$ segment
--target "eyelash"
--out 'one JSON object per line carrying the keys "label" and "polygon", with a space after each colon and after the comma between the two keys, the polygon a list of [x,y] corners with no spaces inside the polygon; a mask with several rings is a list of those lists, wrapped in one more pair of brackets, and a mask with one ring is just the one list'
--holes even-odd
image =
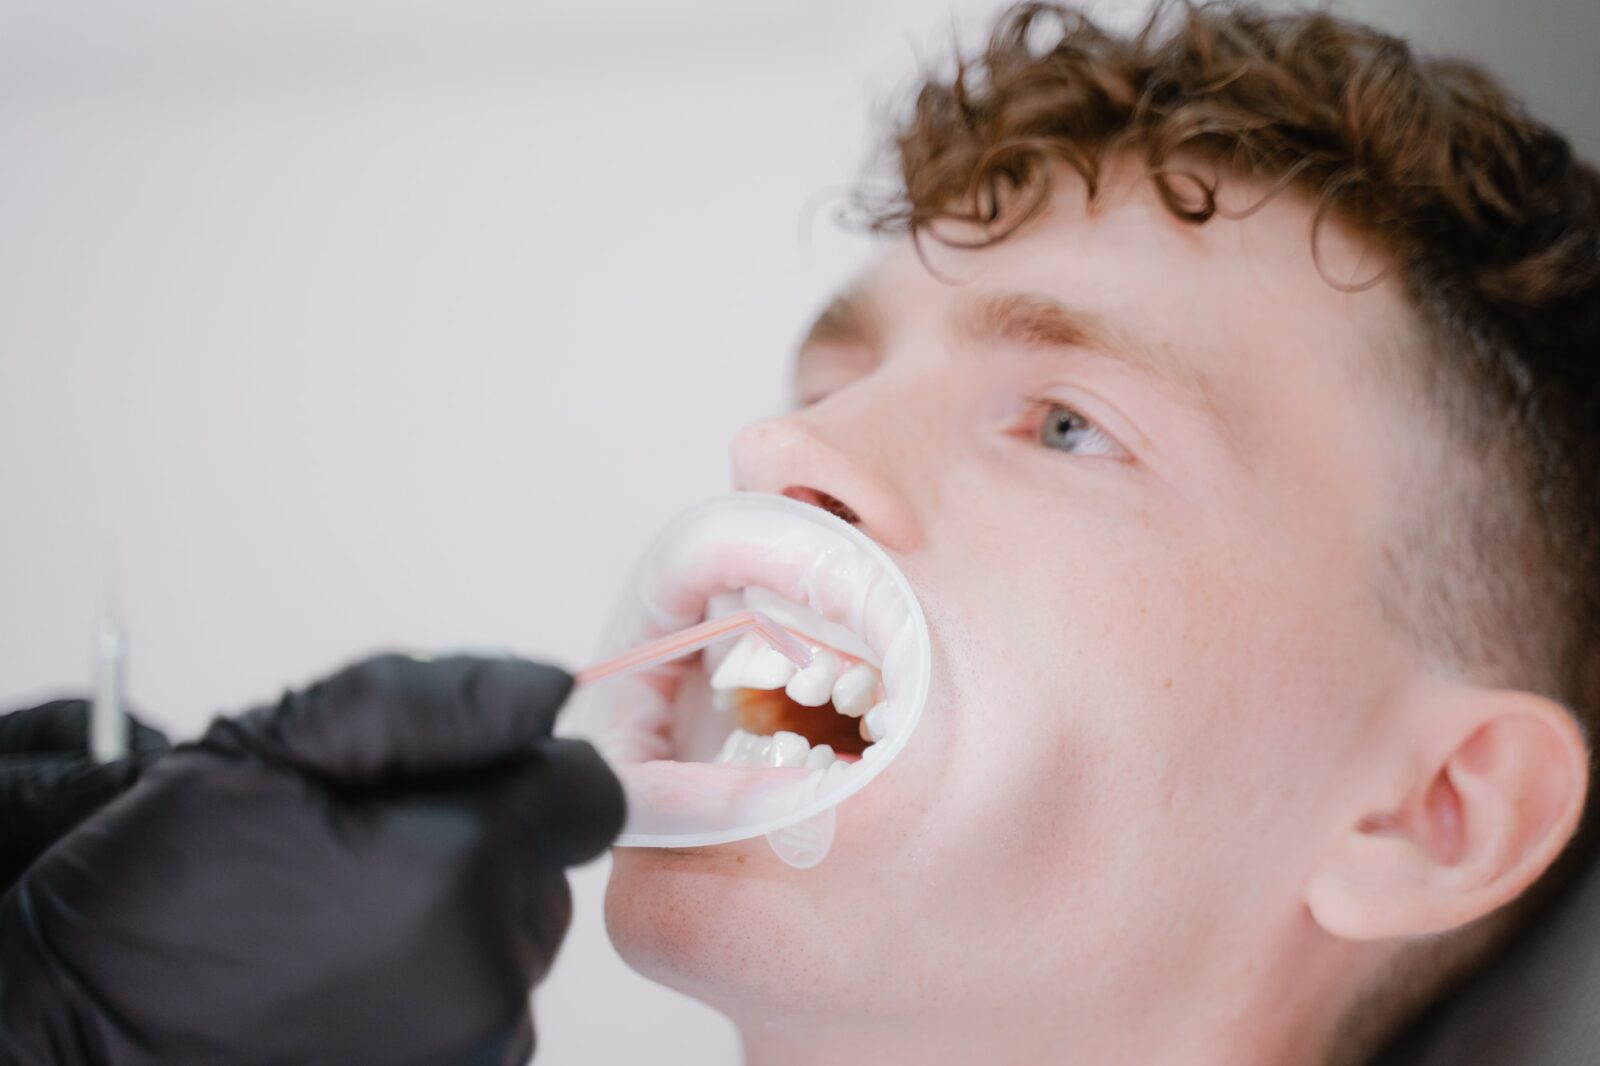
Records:
{"label": "eyelash", "polygon": [[1096,423],[1069,405],[1053,399],[1041,399],[1030,402],[1035,427],[1034,435],[1041,445],[1069,454],[1084,454],[1080,451],[1069,452],[1045,443],[1044,436],[1060,418],[1058,413],[1066,415],[1067,419],[1078,424],[1075,428],[1087,434],[1095,450],[1086,453],[1092,457],[1120,458],[1124,455],[1122,447]]}

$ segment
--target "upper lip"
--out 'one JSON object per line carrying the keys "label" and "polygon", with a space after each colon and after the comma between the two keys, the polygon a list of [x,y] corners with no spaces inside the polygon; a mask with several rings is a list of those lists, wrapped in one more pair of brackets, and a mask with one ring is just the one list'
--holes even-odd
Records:
{"label": "upper lip", "polygon": [[719,535],[703,533],[691,537],[686,556],[652,574],[641,574],[642,587],[636,589],[644,626],[634,634],[636,644],[697,623],[705,617],[709,600],[715,595],[759,586],[798,605],[808,606],[825,619],[854,632],[881,660],[898,628],[882,618],[888,607],[882,592],[867,585],[880,575],[876,563],[868,570],[854,565],[841,572],[846,563],[860,561],[837,552],[810,550],[796,538],[752,539],[738,530]]}

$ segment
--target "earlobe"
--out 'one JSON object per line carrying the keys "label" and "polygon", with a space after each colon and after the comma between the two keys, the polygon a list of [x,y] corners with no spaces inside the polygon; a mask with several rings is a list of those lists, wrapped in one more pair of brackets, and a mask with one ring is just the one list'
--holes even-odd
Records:
{"label": "earlobe", "polygon": [[1588,753],[1573,717],[1556,703],[1528,693],[1452,685],[1448,693],[1433,691],[1399,711],[1395,742],[1413,748],[1385,784],[1389,800],[1378,797],[1334,839],[1307,884],[1306,901],[1316,921],[1329,933],[1348,939],[1365,940],[1433,934],[1464,926],[1515,899],[1542,875],[1572,836],[1583,810],[1588,784]]}

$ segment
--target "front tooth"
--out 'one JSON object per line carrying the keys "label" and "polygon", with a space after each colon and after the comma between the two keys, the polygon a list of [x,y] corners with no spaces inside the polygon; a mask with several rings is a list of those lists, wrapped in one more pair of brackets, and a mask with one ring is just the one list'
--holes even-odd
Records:
{"label": "front tooth", "polygon": [[710,684],[713,689],[722,690],[729,690],[741,687],[745,666],[759,642],[758,638],[747,636],[740,639],[722,660],[711,677]]}
{"label": "front tooth", "polygon": [[743,685],[752,689],[770,690],[784,687],[797,671],[796,666],[774,648],[763,644],[751,653],[742,671]]}
{"label": "front tooth", "polygon": [[862,718],[861,729],[863,737],[873,742],[881,741],[887,734],[887,719],[890,712],[890,704],[886,701],[877,704]]}
{"label": "front tooth", "polygon": [[858,663],[844,672],[834,684],[831,693],[833,704],[839,713],[853,717],[860,717],[871,708],[880,679],[878,672],[866,663]]}
{"label": "front tooth", "polygon": [[755,767],[764,766],[768,764],[775,738],[768,736],[754,736],[751,744],[743,748],[742,755],[742,761],[744,765]]}
{"label": "front tooth", "polygon": [[753,750],[762,737],[740,729],[738,744],[730,760],[732,765],[741,766],[750,765]]}
{"label": "front tooth", "polygon": [[787,731],[781,731],[773,735],[771,745],[767,755],[767,764],[774,767],[797,766],[804,765],[810,749],[809,742],[801,735]]}
{"label": "front tooth", "polygon": [[830,765],[836,760],[836,756],[830,745],[820,744],[811,749],[806,757],[804,765],[808,769],[824,769]]}
{"label": "front tooth", "polygon": [[729,733],[713,762],[717,765],[728,765],[733,763],[737,755],[743,737],[747,735],[742,729],[735,729]]}
{"label": "front tooth", "polygon": [[834,685],[841,673],[841,664],[835,656],[823,649],[815,649],[811,665],[798,671],[788,683],[785,690],[787,696],[796,703],[808,707],[819,707],[828,702]]}

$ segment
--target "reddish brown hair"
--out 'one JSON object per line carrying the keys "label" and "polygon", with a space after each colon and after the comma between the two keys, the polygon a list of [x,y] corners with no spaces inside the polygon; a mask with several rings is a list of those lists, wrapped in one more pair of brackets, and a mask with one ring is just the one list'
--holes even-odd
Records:
{"label": "reddish brown hair", "polygon": [[[1436,468],[1411,470],[1410,515],[1398,521],[1385,573],[1374,575],[1384,607],[1426,656],[1475,680],[1541,692],[1567,705],[1593,735],[1600,720],[1600,175],[1575,158],[1564,138],[1526,115],[1488,74],[1468,63],[1420,59],[1401,39],[1322,13],[1271,14],[1237,3],[1164,3],[1141,32],[1121,37],[1061,4],[1025,3],[1004,14],[980,55],[958,58],[953,74],[928,78],[894,135],[902,185],[890,199],[862,202],[878,230],[938,235],[941,219],[976,223],[1000,241],[1043,207],[1056,163],[1077,171],[1093,197],[1109,155],[1135,153],[1171,213],[1198,225],[1218,216],[1217,181],[1240,176],[1309,198],[1319,225],[1334,217],[1381,247],[1416,312],[1418,343],[1397,369],[1442,438]],[[1434,976],[1460,970],[1460,954],[1430,960]]]}

